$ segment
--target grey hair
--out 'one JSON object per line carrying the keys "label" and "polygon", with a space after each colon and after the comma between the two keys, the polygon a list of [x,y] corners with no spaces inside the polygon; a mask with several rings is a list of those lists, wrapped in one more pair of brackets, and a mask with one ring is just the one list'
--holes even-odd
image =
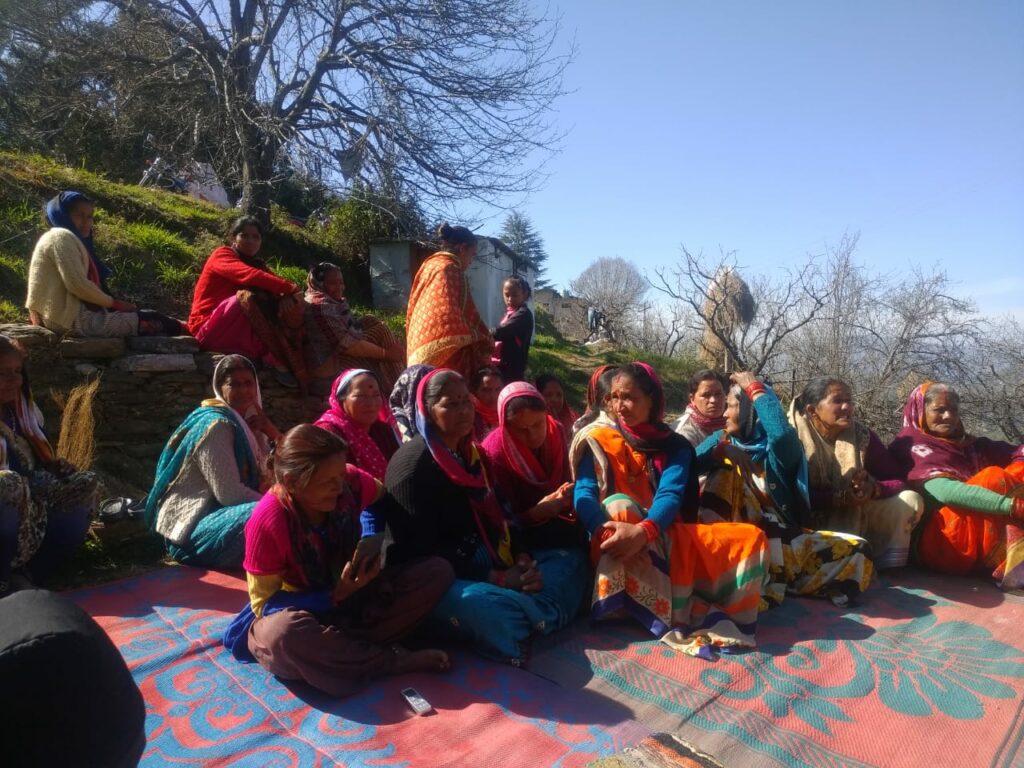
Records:
{"label": "grey hair", "polygon": [[445,386],[456,381],[465,381],[463,377],[455,371],[451,370],[442,370],[429,379],[425,384],[424,397],[424,404],[428,411],[425,415],[430,421],[429,410],[435,406],[440,400],[442,391]]}
{"label": "grey hair", "polygon": [[935,396],[941,393],[945,393],[955,404],[959,405],[960,401],[960,396],[957,390],[950,385],[943,383],[933,383],[926,391],[924,397],[924,402],[925,406],[930,405],[933,401]]}

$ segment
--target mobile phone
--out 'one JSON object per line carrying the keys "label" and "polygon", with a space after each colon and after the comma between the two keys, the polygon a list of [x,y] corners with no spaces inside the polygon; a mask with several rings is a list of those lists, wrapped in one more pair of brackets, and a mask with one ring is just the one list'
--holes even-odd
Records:
{"label": "mobile phone", "polygon": [[352,557],[353,568],[356,575],[361,574],[375,559],[379,558],[384,541],[384,533],[377,533],[363,538],[358,541]]}
{"label": "mobile phone", "polygon": [[411,687],[407,687],[400,692],[417,716],[421,716],[433,711],[433,708],[427,700],[415,689]]}

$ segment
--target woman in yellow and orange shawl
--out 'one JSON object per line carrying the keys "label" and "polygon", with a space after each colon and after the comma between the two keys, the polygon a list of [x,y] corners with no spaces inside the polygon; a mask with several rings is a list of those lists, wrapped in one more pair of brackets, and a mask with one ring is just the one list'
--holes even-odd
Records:
{"label": "woman in yellow and orange shawl", "polygon": [[591,616],[598,619],[630,615],[669,645],[688,654],[710,658],[717,646],[752,646],[762,591],[769,573],[766,537],[756,526],[744,523],[696,524],[697,478],[694,448],[664,423],[664,389],[651,366],[637,362],[620,367],[612,378],[609,403],[617,424],[597,427],[585,434],[586,445],[575,468],[574,506],[580,520],[591,537],[591,555],[597,570]]}
{"label": "woman in yellow and orange shawl", "polygon": [[423,364],[457,370],[467,381],[480,368],[490,363],[493,344],[489,328],[483,322],[473,300],[465,273],[477,252],[477,237],[467,228],[444,223],[437,229],[442,248],[426,260],[416,273],[410,292],[406,328],[409,366]]}

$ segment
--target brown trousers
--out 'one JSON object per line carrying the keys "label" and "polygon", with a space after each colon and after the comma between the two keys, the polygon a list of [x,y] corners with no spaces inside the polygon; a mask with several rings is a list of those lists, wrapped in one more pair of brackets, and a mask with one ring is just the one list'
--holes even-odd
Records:
{"label": "brown trousers", "polygon": [[374,581],[351,597],[334,612],[318,616],[306,610],[286,609],[258,619],[251,626],[248,638],[248,648],[259,663],[271,673],[285,680],[301,680],[334,696],[348,696],[359,690],[368,680],[392,674],[397,660],[392,645],[411,632],[431,611],[454,581],[454,571],[445,559],[431,557],[398,566],[386,567]]}

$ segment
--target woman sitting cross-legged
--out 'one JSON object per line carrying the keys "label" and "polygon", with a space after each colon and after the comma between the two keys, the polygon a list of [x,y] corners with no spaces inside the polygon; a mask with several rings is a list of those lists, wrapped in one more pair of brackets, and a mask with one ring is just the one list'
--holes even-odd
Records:
{"label": "woman sitting cross-legged", "polygon": [[909,396],[903,415],[903,428],[889,448],[908,471],[908,479],[923,491],[927,509],[915,551],[916,561],[930,569],[956,575],[981,574],[990,575],[1005,589],[1024,588],[1024,446],[967,434],[960,417],[958,392],[948,385],[928,382],[919,386]]}
{"label": "woman sitting cross-legged", "polygon": [[763,529],[768,540],[771,578],[764,593],[771,604],[780,604],[788,590],[791,594],[827,596],[841,606],[867,588],[874,569],[866,554],[867,540],[850,534],[806,530],[813,517],[808,493],[807,464],[801,443],[774,392],[747,371],[731,375],[734,384],[728,392],[725,431],[711,434],[698,450],[731,460],[728,465],[709,471],[700,499],[701,522],[750,522]]}
{"label": "woman sitting cross-legged", "polygon": [[839,378],[821,377],[811,380],[791,405],[789,418],[799,437],[809,465],[809,488],[812,517],[805,523],[814,527],[846,532],[863,537],[871,543],[875,568],[882,569],[904,566],[908,561],[912,530],[921,519],[924,503],[920,495],[908,486],[905,473],[875,433],[856,419],[850,387]]}
{"label": "woman sitting cross-legged", "polygon": [[394,562],[438,554],[450,561],[458,578],[431,615],[430,630],[471,643],[480,653],[517,664],[524,660],[533,634],[548,634],[568,623],[578,612],[585,577],[581,552],[569,550],[522,551],[513,545],[510,530],[471,436],[474,411],[467,385],[460,375],[448,369],[436,369],[423,378],[418,388],[416,419],[420,434],[401,447],[389,464],[385,482],[391,499],[388,520],[395,542],[387,554]]}
{"label": "woman sitting cross-legged", "polygon": [[389,394],[405,364],[405,350],[385,323],[370,315],[354,316],[345,297],[345,283],[340,267],[330,262],[322,262],[308,273],[305,294],[306,308],[304,345],[307,365],[313,378],[329,380],[345,369],[366,368],[374,371],[384,391]]}
{"label": "woman sitting cross-legged", "polygon": [[336,434],[344,439],[349,446],[348,461],[383,482],[388,462],[400,445],[392,414],[385,403],[378,378],[373,372],[365,369],[350,369],[342,373],[333,384],[328,408],[314,424]]}
{"label": "woman sitting cross-legged", "polygon": [[568,459],[568,450],[562,429],[552,416],[542,395],[529,383],[520,381],[511,383],[502,389],[497,403],[499,426],[483,441],[482,450],[496,490],[519,533],[519,545],[530,551],[557,547],[570,548],[585,548],[586,538],[572,508],[573,490]]}
{"label": "woman sitting cross-legged", "polygon": [[146,519],[150,526],[166,539],[168,552],[176,561],[189,565],[212,568],[239,568],[244,552],[244,527],[256,501],[260,499],[264,485],[262,471],[270,442],[281,435],[263,411],[259,384],[252,362],[239,355],[227,355],[218,362],[213,375],[213,398],[205,400],[191,413],[171,436],[158,461],[154,485],[147,498]]}
{"label": "woman sitting cross-legged", "polygon": [[742,523],[703,525],[683,519],[696,520],[697,488],[693,446],[663,423],[664,391],[654,371],[644,363],[632,363],[618,369],[613,378],[609,403],[619,428],[602,426],[589,430],[575,473],[575,509],[591,538],[591,555],[598,571],[591,615],[598,619],[628,615],[674,647],[694,655],[708,653],[707,644],[753,646],[756,621],[767,572],[767,546],[764,534],[755,526]]}
{"label": "woman sitting cross-legged", "polygon": [[43,580],[83,543],[96,510],[97,478],[92,472],[79,471],[65,460],[57,458],[43,430],[42,415],[33,399],[25,366],[25,351],[10,338],[0,335],[0,598],[9,590],[12,571],[24,568],[33,581]]}
{"label": "woman sitting cross-legged", "polygon": [[235,220],[228,231],[228,244],[215,249],[206,260],[195,288],[188,327],[204,351],[240,354],[272,366],[279,382],[286,386],[304,387],[309,379],[302,352],[302,338],[306,305],[298,286],[272,272],[265,261],[258,256],[263,240],[263,229],[258,220],[248,215]]}
{"label": "woman sitting cross-legged", "polygon": [[257,505],[245,529],[245,561],[250,601],[225,632],[224,643],[240,661],[256,661],[271,673],[286,680],[301,680],[333,696],[348,696],[373,679],[402,672],[444,670],[450,666],[447,654],[437,649],[409,651],[396,645],[418,626],[453,582],[450,564],[438,557],[420,559],[400,565],[381,566],[380,535],[361,537],[360,515],[382,494],[382,486],[368,474],[346,463],[347,447],[343,439],[316,426],[305,424],[291,429],[276,446],[271,461],[276,483]]}

